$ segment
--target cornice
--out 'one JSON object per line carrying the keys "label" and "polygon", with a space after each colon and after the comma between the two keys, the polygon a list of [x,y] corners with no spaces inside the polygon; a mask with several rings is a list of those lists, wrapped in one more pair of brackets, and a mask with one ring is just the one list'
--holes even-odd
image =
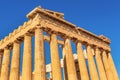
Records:
{"label": "cornice", "polygon": [[105,36],[103,37],[107,39],[105,39],[101,38],[101,37],[94,34],[82,28],[78,27],[75,25],[67,21],[62,18],[60,18],[54,15],[50,14],[45,11],[46,10],[41,7],[38,7],[36,8],[27,15],[27,17],[31,19],[32,18],[33,19],[36,13],[44,15],[54,19],[67,25],[71,28],[75,29],[79,29],[78,30],[90,35],[94,37],[107,43],[110,44],[110,40],[106,37]]}
{"label": "cornice", "polygon": [[[3,39],[0,42],[0,50],[1,50],[7,46],[9,46],[13,44],[13,42],[17,40],[22,41],[24,37],[25,34],[28,33],[33,33],[34,29],[36,29],[36,27],[40,28],[40,27],[46,30],[50,30],[54,31],[63,36],[69,36],[73,39],[76,39],[82,42],[85,42],[90,44],[93,45],[97,46],[106,50],[110,51],[110,45],[109,47],[110,41],[107,37],[103,36],[98,36],[84,29],[76,27],[75,25],[69,22],[58,16],[56,16],[45,11],[43,8],[38,7],[36,8],[27,15],[28,18],[30,18],[30,20],[26,22],[25,21],[23,25],[18,27],[18,29],[16,29],[11,33]],[[60,41],[60,40],[57,42],[63,44],[64,41]],[[57,14],[62,15],[63,15],[62,13],[58,13],[56,12]],[[47,39],[48,37],[46,39],[48,40],[50,39]]]}

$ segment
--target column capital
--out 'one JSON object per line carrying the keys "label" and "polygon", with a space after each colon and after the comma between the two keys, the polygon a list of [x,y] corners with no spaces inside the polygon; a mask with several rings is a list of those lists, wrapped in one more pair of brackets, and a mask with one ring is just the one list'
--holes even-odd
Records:
{"label": "column capital", "polygon": [[102,50],[102,54],[106,54],[106,51],[104,50]]}
{"label": "column capital", "polygon": [[24,40],[21,38],[17,38],[13,43],[13,44],[15,43],[19,43]]}
{"label": "column capital", "polygon": [[82,43],[80,44],[84,43],[80,40],[74,38],[74,40],[73,38],[74,43],[78,44],[76,43]]}
{"label": "column capital", "polygon": [[83,42],[83,43],[87,48],[88,46],[92,47],[93,45],[87,42]]}
{"label": "column capital", "polygon": [[12,45],[8,45],[3,49],[11,49]]}
{"label": "column capital", "polygon": [[70,39],[73,39],[69,36],[65,35],[61,37],[65,40],[68,39],[72,40]]}
{"label": "column capital", "polygon": [[102,54],[106,54],[107,56],[108,53],[109,52],[103,49],[100,50],[104,53]]}
{"label": "column capital", "polygon": [[29,31],[23,35],[25,36],[23,37],[28,36],[32,36],[33,34],[33,32],[31,31]]}
{"label": "column capital", "polygon": [[50,30],[46,32],[50,35],[53,34],[56,34],[57,36],[58,32]]}
{"label": "column capital", "polygon": [[42,35],[44,30],[42,27],[38,27],[34,30],[35,34],[38,30],[38,32],[42,31]]}
{"label": "column capital", "polygon": [[88,44],[85,45],[88,49],[93,47],[91,46],[93,45]]}
{"label": "column capital", "polygon": [[96,51],[100,52],[104,51],[102,48],[96,47],[95,48]]}
{"label": "column capital", "polygon": [[97,47],[94,49],[97,51],[99,51],[99,48]]}
{"label": "column capital", "polygon": [[43,27],[39,25],[38,27],[37,25],[35,29],[44,29],[44,27]]}

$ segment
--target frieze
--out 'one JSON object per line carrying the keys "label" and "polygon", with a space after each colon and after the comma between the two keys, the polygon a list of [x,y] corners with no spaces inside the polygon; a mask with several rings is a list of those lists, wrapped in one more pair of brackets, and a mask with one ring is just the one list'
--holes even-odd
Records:
{"label": "frieze", "polygon": [[[61,35],[60,36],[64,34],[67,36],[70,36],[71,38],[75,38],[82,41],[83,43],[84,41],[87,42],[89,44],[99,46],[99,47],[107,50],[110,51],[110,49],[109,44],[106,44],[101,38],[99,41],[99,39],[95,37],[90,34],[87,33],[87,34],[81,31],[80,31],[79,35],[77,31],[76,32],[72,32],[75,30],[72,31],[66,27],[64,25],[64,29],[61,22],[61,26],[60,23],[57,25],[57,22],[52,23],[54,22],[53,21],[45,18],[41,19],[43,20],[42,23],[39,24],[44,25],[41,27],[48,28],[50,30],[54,30],[52,31],[56,30],[56,32],[60,33],[57,35]],[[60,27],[57,26],[60,25]],[[75,29],[77,29],[76,27]],[[51,21],[53,22],[50,22]]]}
{"label": "frieze", "polygon": [[24,22],[23,26],[19,26],[17,30],[16,28],[12,33],[9,33],[9,35],[5,37],[5,38],[0,41],[0,50],[3,49],[9,45],[10,47],[10,45],[13,46],[11,44],[17,39],[22,36],[23,36],[26,31],[27,33],[26,27],[31,25],[32,23],[32,21],[30,19],[28,22]]}
{"label": "frieze", "polygon": [[[100,37],[93,34],[92,33],[80,28],[78,28],[74,25],[72,23],[68,22],[61,18],[57,18],[57,17],[47,13],[43,10],[39,10],[42,11],[42,14],[34,12],[33,11],[34,15],[34,18],[33,18],[26,22],[24,22],[23,26],[19,26],[19,28],[15,30],[11,33],[10,33],[8,37],[3,39],[3,40],[0,41],[0,49],[2,49],[7,46],[7,45],[12,43],[17,39],[22,38],[24,35],[25,34],[29,31],[36,29],[36,27],[42,28],[43,29],[47,31],[52,31],[50,30],[57,32],[59,36],[66,36],[64,35],[71,37],[71,39],[76,39],[82,42],[86,42],[86,43],[94,45],[107,50],[110,51],[109,43],[105,41],[109,39],[105,38],[105,35],[104,37]],[[48,15],[46,17],[45,13],[46,14]]]}

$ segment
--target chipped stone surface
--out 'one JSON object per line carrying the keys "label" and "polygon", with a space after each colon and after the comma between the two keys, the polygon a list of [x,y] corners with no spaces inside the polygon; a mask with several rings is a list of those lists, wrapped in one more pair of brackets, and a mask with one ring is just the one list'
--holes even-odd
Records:
{"label": "chipped stone surface", "polygon": [[[61,34],[58,35],[62,35],[64,34],[74,39],[77,39],[83,42],[85,42],[89,44],[94,45],[107,50],[108,51],[110,51],[110,46],[109,48],[110,41],[109,39],[104,36],[105,37],[101,36],[98,36],[94,34],[79,27],[78,28],[73,24],[67,21],[62,18],[62,19],[57,16],[54,16],[54,14],[58,15],[58,13],[61,17],[62,16],[64,15],[61,13],[48,10],[42,8],[42,7],[38,7],[36,8],[27,15],[30,19],[30,20],[26,22],[25,21],[23,25],[18,27],[18,29],[14,30],[10,35],[9,33],[9,37],[8,37],[6,42],[4,38],[0,46],[0,49],[2,49],[10,43],[14,42],[17,37],[18,39],[21,35],[22,36],[28,32],[29,30],[34,29],[37,27],[35,26],[40,26],[47,30],[48,30],[49,27],[49,30],[56,31]],[[12,37],[16,38],[14,39],[11,40]],[[46,17],[43,15],[47,15]],[[31,19],[32,18],[34,19]]]}
{"label": "chipped stone surface", "polygon": [[[6,49],[10,51],[11,50],[12,50],[14,45],[14,54],[18,52],[20,47],[15,47],[15,43],[20,44],[22,43],[20,42],[24,42],[26,46],[24,48],[24,56],[23,75],[22,74],[23,79],[21,80],[30,80],[35,79],[33,80],[38,80],[37,77],[35,78],[33,77],[38,76],[41,80],[46,80],[46,75],[44,74],[50,72],[50,79],[54,78],[56,80],[60,80],[62,79],[60,69],[63,68],[65,69],[63,70],[67,70],[67,75],[69,80],[77,80],[78,76],[84,75],[83,76],[85,77],[80,77],[84,80],[89,80],[88,74],[87,67],[89,67],[90,73],[89,73],[92,79],[94,80],[98,80],[98,75],[96,69],[94,58],[94,57],[98,57],[97,61],[98,65],[100,72],[101,70],[103,71],[101,67],[105,67],[105,71],[107,72],[107,79],[109,76],[111,71],[112,72],[116,74],[110,74],[114,76],[112,77],[111,75],[111,79],[118,80],[118,76],[110,53],[111,50],[109,44],[110,46],[111,40],[104,36],[103,35],[99,36],[96,35],[69,22],[64,19],[64,14],[62,13],[49,10],[43,8],[39,6],[29,13],[27,16],[30,19],[22,24],[24,25],[19,26],[18,29],[16,29],[7,36],[4,37],[4,39],[0,40],[0,55],[4,55],[3,62],[6,64],[1,64],[2,66],[6,65],[8,65],[3,68],[1,68],[2,72],[1,74],[5,76],[3,77],[1,76],[0,80],[8,80],[9,76],[8,75],[9,70],[8,68],[10,63],[9,58],[10,58],[9,55],[5,54],[6,52],[7,54]],[[36,70],[40,70],[42,72],[36,71],[32,74],[32,64],[31,62],[32,56],[30,53],[32,52],[31,45],[32,45],[31,41],[31,37],[37,35],[36,40],[36,44],[35,48],[37,56],[35,58],[36,63],[35,64]],[[47,65],[45,64],[44,55],[44,47],[43,43],[45,40],[49,42],[50,42],[51,58],[52,63],[49,64]],[[59,55],[57,44],[61,44],[63,49],[63,59],[60,60]],[[77,52],[78,53],[73,55],[72,51],[71,42],[72,41],[78,46],[77,51]],[[12,70],[13,68],[12,73],[13,73],[12,77],[14,78],[20,74],[16,74],[14,73],[19,73],[19,70],[15,71],[13,65]],[[15,61],[17,54],[15,54],[13,60],[13,64],[17,64],[16,59]],[[99,53],[97,51],[96,53],[96,48],[100,50],[101,53],[97,56],[95,55]],[[51,36],[45,35],[41,31],[46,32]],[[86,49],[83,49],[83,53],[82,50],[82,45],[84,45]],[[57,39],[57,36],[59,36],[63,39]],[[100,77],[101,79],[105,79],[105,77],[101,76]],[[104,62],[100,61],[102,58],[103,56],[103,60],[105,60]],[[19,69],[19,66],[15,66],[15,68]],[[107,60],[107,54],[108,55],[109,63]],[[88,62],[87,66],[86,64],[86,59]],[[83,68],[80,73],[80,68]],[[36,32],[38,28],[38,32],[36,34]],[[65,75],[66,77],[66,71],[65,73],[64,71]],[[44,76],[39,76],[37,75],[42,75]],[[38,43],[40,44],[38,46],[37,42]],[[9,57],[7,60],[6,56],[7,57]],[[77,45],[77,43],[81,44]],[[0,60],[2,59],[0,56]],[[5,69],[6,67],[6,71],[4,71]],[[65,62],[66,59],[66,64]],[[51,64],[52,64],[52,68],[51,65]],[[77,66],[79,65],[80,67]],[[58,74],[57,76],[55,75]]]}

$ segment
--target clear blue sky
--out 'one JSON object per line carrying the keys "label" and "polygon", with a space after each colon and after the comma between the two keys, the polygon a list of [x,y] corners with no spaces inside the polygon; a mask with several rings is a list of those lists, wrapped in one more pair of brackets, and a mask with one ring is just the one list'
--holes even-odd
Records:
{"label": "clear blue sky", "polygon": [[120,74],[120,36],[120,15],[120,0],[59,0],[21,0],[1,0],[0,3],[0,39],[1,39],[5,36],[6,36],[16,28],[20,25],[22,25],[24,21],[26,21],[27,20],[26,15],[28,13],[33,9],[38,6],[40,5],[45,8],[52,10],[61,12],[65,14],[65,19],[71,22],[76,25],[81,27],[94,33],[98,35],[103,34],[111,39],[112,43],[111,42],[112,55],[118,72],[120,77]]}

